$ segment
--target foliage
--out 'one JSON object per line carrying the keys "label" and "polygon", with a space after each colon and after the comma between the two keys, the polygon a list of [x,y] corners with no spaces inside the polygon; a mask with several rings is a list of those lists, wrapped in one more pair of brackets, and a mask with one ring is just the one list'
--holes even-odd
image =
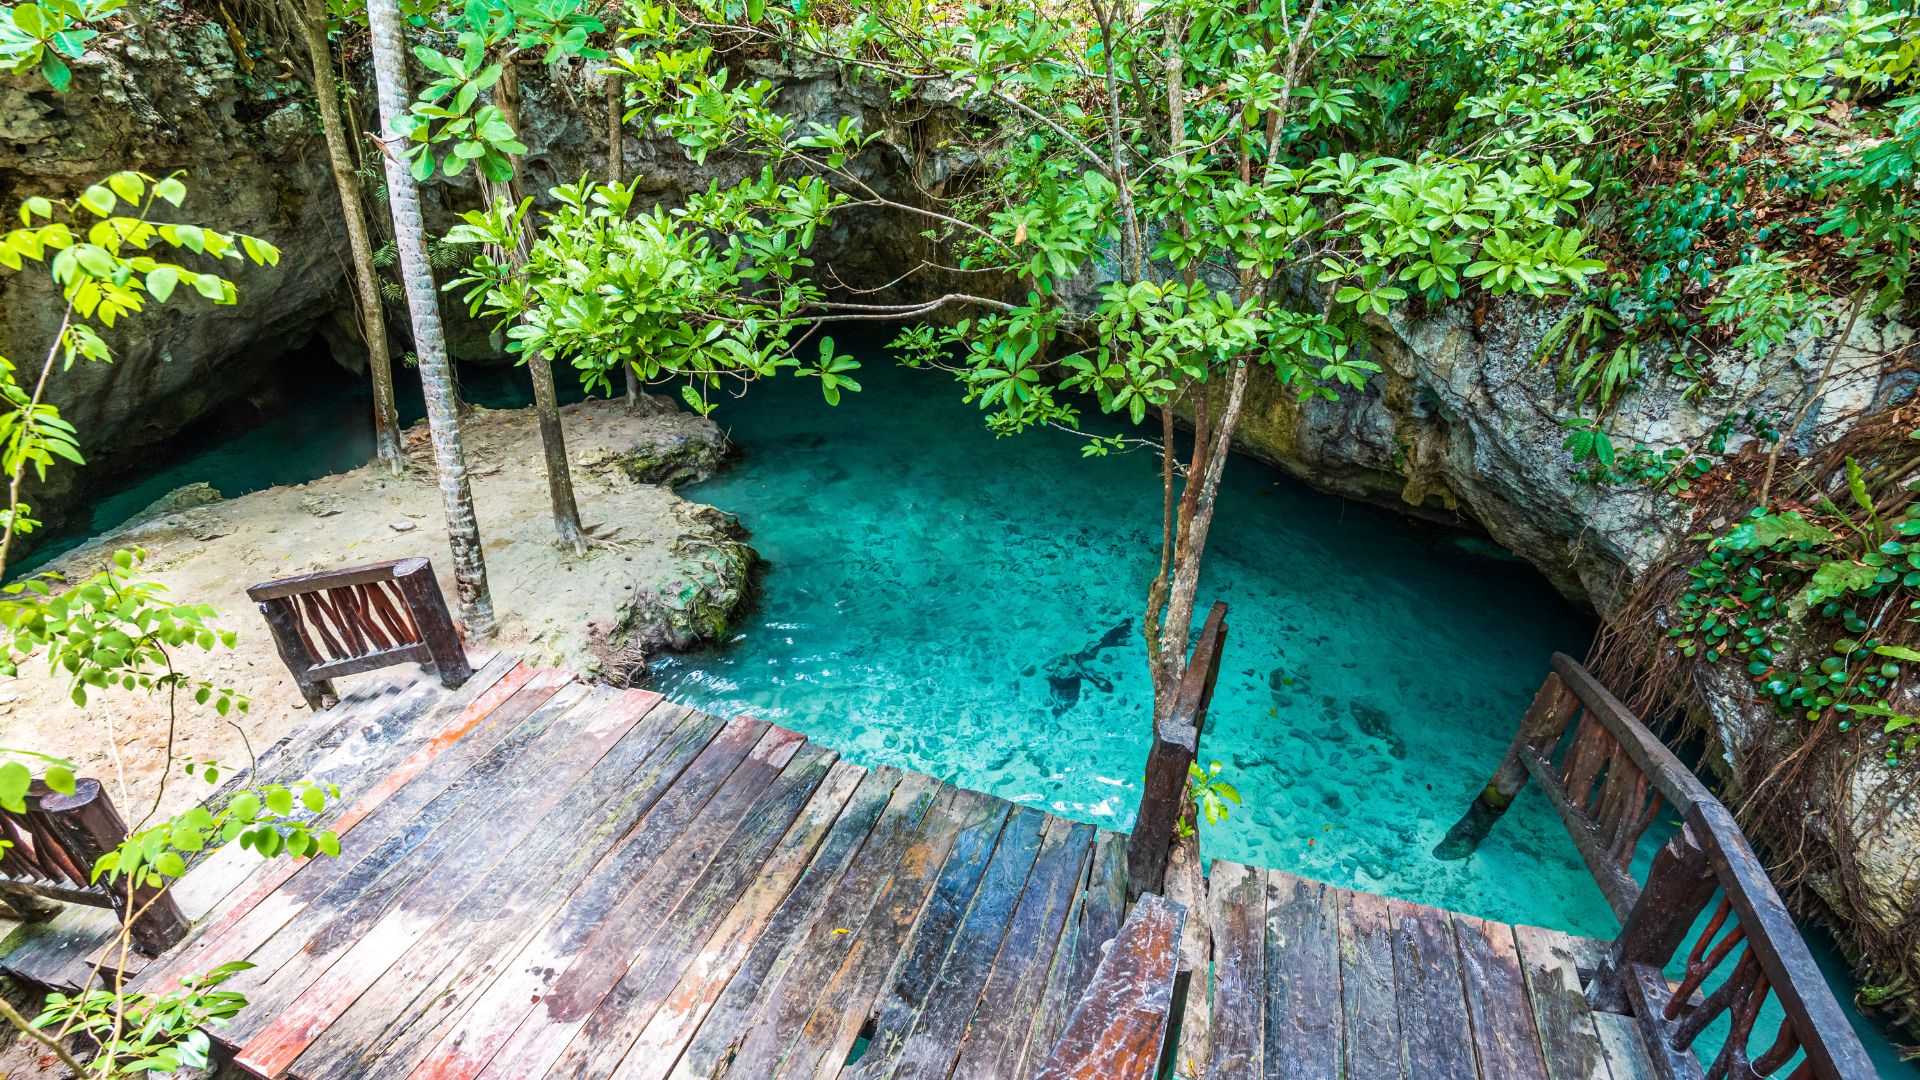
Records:
{"label": "foliage", "polygon": [[71,70],[66,61],[82,57],[89,43],[100,36],[100,32],[87,26],[124,7],[127,0],[31,0],[5,8],[0,16],[0,74],[20,74],[37,70],[54,91],[65,91],[71,83]]}
{"label": "foliage", "polygon": [[182,981],[180,987],[162,994],[118,993],[105,989],[90,989],[76,995],[54,993],[47,996],[45,1009],[33,1022],[33,1028],[85,1034],[104,1047],[88,1071],[88,1077],[145,1077],[149,1072],[170,1073],[186,1068],[209,1068],[210,1029],[226,1026],[247,1002],[241,994],[217,989],[222,983],[254,965],[235,961]]}
{"label": "foliage", "polygon": [[[1762,507],[1708,540],[1708,554],[1688,570],[1689,584],[1673,606],[1674,623],[1666,633],[1681,654],[1714,663],[1742,660],[1755,687],[1786,718],[1817,722],[1835,713],[1838,731],[1849,731],[1858,715],[1877,719],[1888,765],[1920,746],[1920,732],[1891,737],[1920,721],[1892,706],[1907,662],[1920,661],[1920,651],[1895,639],[1912,637],[1904,627],[1919,622],[1920,588],[1920,515],[1911,509],[1884,516],[1869,493],[1861,466],[1848,458],[1848,480],[1855,504],[1849,514],[1832,504],[1805,511]],[[1804,640],[1819,646],[1809,653]]]}
{"label": "foliage", "polygon": [[459,176],[470,163],[486,179],[503,183],[513,175],[512,159],[528,150],[518,139],[510,115],[488,97],[520,54],[537,50],[549,66],[568,56],[600,59],[605,53],[588,45],[589,36],[605,28],[581,0],[506,0],[498,6],[482,0],[471,0],[442,26],[457,47],[451,54],[423,44],[413,54],[434,76],[411,107],[403,134],[409,141],[410,168],[416,180],[427,181],[437,169],[446,176]]}
{"label": "foliage", "polygon": [[[823,299],[822,290],[801,275],[813,262],[804,254],[816,232],[845,201],[816,178],[781,179],[770,168],[728,189],[715,184],[678,207],[633,211],[634,185],[580,183],[553,189],[557,208],[549,212],[522,268],[482,252],[449,288],[465,287],[472,311],[499,319],[514,354],[535,350],[576,367],[585,385],[611,391],[611,377],[630,359],[643,380],[682,379],[687,404],[703,414],[712,409],[712,395],[801,364],[798,354],[812,307]],[[514,208],[499,200],[489,211],[468,211],[448,239],[504,251],[520,236],[530,200]],[[837,402],[841,389],[859,389],[848,373],[859,366],[823,336],[803,374],[819,378],[828,403]]]}
{"label": "foliage", "polygon": [[[1237,805],[1242,801],[1238,791],[1232,784],[1220,778],[1222,764],[1216,760],[1203,769],[1196,763],[1188,763],[1188,792],[1199,816],[1210,826],[1218,826],[1229,819],[1229,804]],[[1178,824],[1182,836],[1191,834],[1193,829],[1183,818]]]}
{"label": "foliage", "polygon": [[[0,520],[0,576],[14,537],[37,525],[20,496],[28,469],[41,479],[58,462],[82,463],[78,434],[43,397],[52,371],[78,361],[109,362],[112,354],[100,333],[154,304],[166,304],[182,283],[216,305],[235,302],[235,285],[218,274],[176,260],[278,262],[278,250],[264,241],[195,224],[153,220],[158,204],[180,207],[189,193],[179,173],[159,179],[132,171],[113,174],[68,202],[28,196],[19,207],[20,226],[0,235],[0,267],[13,272],[44,263],[65,306],[30,390],[14,379],[15,365],[0,357],[0,462],[9,483],[6,510]],[[16,676],[29,657],[40,655],[53,676],[66,680],[76,706],[98,705],[94,694],[111,688],[165,694],[171,727],[182,690],[223,717],[246,710],[247,700],[231,688],[193,677],[175,666],[179,650],[232,647],[234,635],[211,624],[215,614],[208,605],[174,603],[161,585],[138,575],[144,552],[122,550],[107,568],[76,582],[48,573],[10,584],[0,594],[0,676]],[[76,996],[54,995],[32,1024],[2,1001],[0,1014],[87,1078],[142,1075],[207,1065],[207,1026],[226,1022],[244,1003],[242,996],[217,987],[246,965],[226,965],[161,995],[127,993],[118,980]],[[124,969],[131,927],[146,911],[135,890],[165,890],[186,871],[189,857],[215,843],[231,841],[264,856],[338,855],[338,839],[315,823],[338,789],[303,782],[255,786],[231,796],[217,808],[197,807],[148,828],[159,798],[124,843],[89,868],[93,880],[124,891],[129,916],[120,930],[116,968]],[[70,763],[28,750],[0,750],[0,807],[23,812],[35,763],[51,790],[70,794],[77,790]],[[63,1042],[81,1033],[99,1048],[88,1063],[74,1058]],[[189,770],[209,783],[217,781],[218,767],[188,762]]]}

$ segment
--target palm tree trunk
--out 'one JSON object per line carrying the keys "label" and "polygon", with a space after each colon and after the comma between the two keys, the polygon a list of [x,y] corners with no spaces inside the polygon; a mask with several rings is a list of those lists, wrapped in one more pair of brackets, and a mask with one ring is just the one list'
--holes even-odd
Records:
{"label": "palm tree trunk", "polygon": [[395,475],[403,468],[389,344],[369,234],[358,181],[353,164],[350,139],[333,79],[324,0],[296,0],[299,8],[293,14],[300,27],[313,74],[312,84],[349,242],[356,297],[373,390],[376,456]]}
{"label": "palm tree trunk", "polygon": [[[561,543],[580,555],[587,554],[588,544],[580,519],[570,475],[570,468],[549,358],[537,349],[525,353],[533,386],[536,412],[542,439],[554,527]],[[510,60],[495,87],[494,100],[515,132],[519,130],[517,75]],[[523,266],[529,254],[529,240],[524,225],[514,248],[504,254],[515,268]],[[500,195],[516,206],[520,198],[515,159],[515,176],[507,180]],[[489,198],[496,194],[488,187]]]}
{"label": "palm tree trunk", "polygon": [[410,313],[438,475],[448,520],[448,533],[461,616],[469,642],[492,638],[495,622],[469,480],[467,474],[442,325],[437,305],[438,293],[427,258],[417,185],[396,146],[403,141],[390,134],[409,106],[405,78],[405,52],[396,0],[371,0],[367,3],[387,180],[399,263]]}

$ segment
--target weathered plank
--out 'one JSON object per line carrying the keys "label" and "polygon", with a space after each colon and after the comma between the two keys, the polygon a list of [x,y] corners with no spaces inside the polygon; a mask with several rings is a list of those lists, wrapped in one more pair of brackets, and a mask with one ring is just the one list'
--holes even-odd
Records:
{"label": "weathered plank", "polygon": [[477,1075],[513,1035],[521,1022],[543,1001],[558,975],[568,969],[592,935],[659,858],[686,830],[723,781],[759,742],[767,724],[736,718],[709,745],[617,849],[608,853],[553,917],[448,1031],[413,1073],[421,1077],[467,1077]]}
{"label": "weathered plank", "polygon": [[1610,1080],[1610,1073],[1579,978],[1566,935],[1534,927],[1515,926],[1514,931],[1547,1070],[1552,1080]]}
{"label": "weathered plank", "polygon": [[1338,902],[1341,967],[1341,991],[1344,1021],[1344,1075],[1352,1080],[1396,1080],[1411,1075],[1403,1070],[1393,944],[1394,920],[1385,896],[1339,889]]}
{"label": "weathered plank", "polygon": [[601,855],[641,819],[721,727],[719,720],[703,714],[690,717],[682,706],[658,705],[647,713],[641,724],[665,732],[664,742],[639,766],[598,792],[581,791],[579,815],[570,829],[555,820],[544,824],[545,852],[525,847],[515,858],[526,860],[521,873],[492,875],[428,936],[413,946],[295,1062],[293,1073],[301,1077],[364,1077],[405,1075],[439,1039],[447,1027],[555,911]]}
{"label": "weathered plank", "polygon": [[[236,1019],[226,1038],[245,1045],[236,1060],[263,1075],[277,1076],[402,955],[421,939],[504,861],[513,859],[534,832],[570,798],[577,783],[614,783],[638,765],[658,742],[652,733],[630,741],[625,738],[655,702],[629,699],[610,691],[590,694],[485,790],[466,797],[467,811],[438,828],[403,867],[396,867],[328,919],[303,919],[315,931],[301,951],[269,978],[251,1002],[257,1012]],[[564,815],[551,824],[564,829]]]}
{"label": "weathered plank", "polygon": [[[549,1073],[564,1076],[610,1076],[652,1015],[642,1002],[655,1001],[676,982],[690,955],[700,949],[732,908],[738,896],[756,876],[833,768],[836,755],[822,746],[802,745],[786,768],[769,783],[689,891],[644,940],[630,948],[634,958],[549,1069]],[[844,789],[840,801],[851,791],[853,775],[842,774],[836,783]]]}
{"label": "weathered plank", "polygon": [[985,799],[977,814],[971,814],[957,836],[924,907],[894,965],[894,974],[876,1004],[873,1043],[854,1071],[855,1080],[885,1076],[898,1053],[932,990],[959,928],[986,873],[1011,808],[999,800]]}
{"label": "weathered plank", "polygon": [[1077,955],[1072,979],[1069,985],[1071,1000],[1077,1002],[1105,954],[1105,947],[1119,932],[1126,909],[1128,886],[1127,838],[1124,834],[1102,831],[1096,838],[1091,877],[1083,910],[1082,931],[1076,942]]}
{"label": "weathered plank", "polygon": [[1456,940],[1445,911],[1394,899],[1387,901],[1394,928],[1394,950],[1403,1061],[1408,1074],[1436,1080],[1475,1080],[1475,1055]]}
{"label": "weathered plank", "polygon": [[1068,913],[1073,909],[1093,839],[1093,828],[1050,817],[1040,850],[972,1021],[968,1024],[952,1072],[956,1076],[986,1080],[1026,1080],[1020,1064],[1046,988]]}
{"label": "weathered plank", "polygon": [[[226,985],[248,996],[253,1008],[241,1014],[223,1033],[232,1045],[245,1044],[316,968],[329,962],[371,924],[385,907],[430,868],[455,837],[485,816],[464,813],[472,799],[501,796],[537,774],[537,767],[566,758],[566,740],[585,714],[567,717],[588,696],[585,686],[571,682],[542,704],[493,749],[420,807],[410,786],[390,800],[379,829],[391,833],[356,861],[348,858],[315,862],[257,907],[229,936],[239,942],[263,934],[244,956],[254,967],[235,976]],[[286,910],[298,903],[298,918],[289,917]],[[398,822],[402,808],[415,811]]]}
{"label": "weathered plank", "polygon": [[[914,951],[910,939],[946,872],[990,825],[996,833],[1006,805],[979,794],[943,786],[917,832],[892,852],[885,882],[858,928],[818,923],[797,958],[779,998],[756,1015],[742,1040],[736,1062],[744,1076],[780,1071],[797,1077],[829,1072],[847,1059],[864,1025],[876,1022],[881,992]],[[975,866],[985,863],[984,851]]]}
{"label": "weathered plank", "polygon": [[[1205,1075],[1213,1080],[1261,1080],[1265,1045],[1265,986],[1267,881],[1264,872],[1238,863],[1215,860],[1208,877],[1208,894],[1214,943],[1212,977],[1209,992],[1212,1050]],[[1195,971],[1189,994],[1200,993],[1203,973]]]}
{"label": "weathered plank", "polygon": [[1526,980],[1511,927],[1458,913],[1452,915],[1480,1075],[1487,1080],[1547,1080],[1543,1056],[1527,993]]}
{"label": "weathered plank", "polygon": [[1606,1058],[1611,1080],[1657,1080],[1661,1075],[1648,1048],[1645,1036],[1638,1022],[1630,1016],[1595,1011],[1592,1016],[1596,1032]]}
{"label": "weathered plank", "polygon": [[[668,1072],[756,940],[767,929],[803,874],[836,878],[857,849],[859,841],[878,817],[898,780],[898,771],[886,769],[866,771],[843,760],[837,763],[805,811],[703,947],[681,958],[677,982],[637,1006],[649,1018],[613,1075],[626,1080],[655,1079]],[[848,791],[848,781],[858,783]]]}
{"label": "weathered plank", "polygon": [[851,828],[840,835],[841,842],[858,841],[853,857],[829,860],[822,873],[803,876],[713,1004],[705,1020],[671,1069],[671,1076],[707,1080],[731,1058],[777,1063],[794,1031],[801,1028],[848,949],[865,935],[864,925],[903,866],[910,867],[922,831],[937,800],[953,794],[919,773],[900,776],[884,811],[865,834]]}
{"label": "weathered plank", "polygon": [[[675,840],[601,922],[578,956],[548,980],[548,988],[514,1034],[479,1075],[501,1079],[544,1075],[683,898],[696,883],[719,850],[721,840],[731,835],[806,742],[800,735],[782,728],[769,727],[744,761],[715,790],[697,818]],[[809,776],[809,790],[823,769]]]}
{"label": "weathered plank", "polygon": [[1165,1045],[1178,966],[1178,940],[1185,912],[1177,905],[1150,893],[1134,907],[1068,1020],[1063,1033],[1033,1080],[1148,1080],[1157,1074]]}
{"label": "weathered plank", "polygon": [[1076,881],[1074,893],[1057,945],[1051,958],[1047,979],[1030,1028],[1021,1057],[1011,1075],[1028,1078],[1040,1067],[1062,1029],[1074,1003],[1069,991],[1077,958],[1077,948],[1094,860],[1100,856],[1096,840]]}
{"label": "weathered plank", "polygon": [[1313,1080],[1338,1075],[1342,1012],[1339,987],[1338,937],[1335,892],[1330,886],[1271,870],[1267,876],[1265,1075],[1271,1080]]}
{"label": "weathered plank", "polygon": [[195,938],[143,973],[135,989],[161,993],[176,986],[182,976],[245,958],[330,884],[353,869],[360,860],[348,852],[367,853],[407,826],[416,810],[453,784],[469,766],[503,740],[569,681],[566,675],[518,667],[449,718],[428,740],[328,823],[343,841],[341,858],[274,862],[221,902],[202,924]]}
{"label": "weathered plank", "polygon": [[[869,1075],[897,1077],[901,1080],[944,1080],[955,1062],[961,1041],[985,991],[996,958],[1025,891],[1049,817],[1031,806],[1015,809],[1002,830],[974,898],[953,935],[937,974],[927,989],[910,1028],[897,1029],[902,1037],[893,1042],[887,1029],[876,1027],[875,1044],[861,1063]],[[879,1050],[891,1043],[895,1059],[889,1068]]]}

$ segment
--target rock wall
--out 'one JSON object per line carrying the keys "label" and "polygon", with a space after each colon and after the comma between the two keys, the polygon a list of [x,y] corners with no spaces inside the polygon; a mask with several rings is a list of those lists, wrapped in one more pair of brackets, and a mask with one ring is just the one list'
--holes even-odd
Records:
{"label": "rock wall", "polygon": [[[0,78],[0,199],[9,214],[19,199],[34,195],[68,198],[109,173],[132,167],[157,176],[189,168],[190,199],[179,219],[255,234],[282,247],[278,269],[227,263],[223,271],[238,287],[240,304],[219,308],[193,295],[177,295],[170,306],[125,319],[105,336],[116,357],[112,364],[78,363],[53,375],[49,397],[78,428],[97,476],[268,381],[273,361],[304,340],[335,303],[344,238],[335,208],[312,196],[329,183],[316,121],[308,109],[242,74],[221,27],[156,22],[145,35],[131,30],[107,50],[76,63],[72,87],[57,94],[36,76]],[[44,268],[0,275],[0,353],[29,374],[39,371],[65,305]],[[77,509],[85,493],[87,470],[61,469],[31,499],[53,527]]]}

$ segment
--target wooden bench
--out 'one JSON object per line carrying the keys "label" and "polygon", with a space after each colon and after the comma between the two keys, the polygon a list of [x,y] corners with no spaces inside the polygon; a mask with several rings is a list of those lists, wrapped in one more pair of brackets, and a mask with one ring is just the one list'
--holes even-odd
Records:
{"label": "wooden bench", "polygon": [[248,588],[247,593],[256,602],[273,635],[277,649],[312,709],[320,710],[337,701],[332,679],[407,662],[417,662],[432,667],[447,688],[456,688],[473,674],[429,561],[421,556],[268,581]]}
{"label": "wooden bench", "polygon": [[189,924],[173,896],[145,883],[129,889],[125,879],[94,882],[90,874],[97,860],[127,839],[128,827],[96,779],[79,778],[71,795],[58,794],[37,780],[28,792],[24,814],[0,809],[0,836],[8,845],[0,855],[0,905],[9,914],[29,922],[49,918],[59,910],[56,901],[113,909],[131,929],[132,944],[143,954],[154,957],[183,938]]}

